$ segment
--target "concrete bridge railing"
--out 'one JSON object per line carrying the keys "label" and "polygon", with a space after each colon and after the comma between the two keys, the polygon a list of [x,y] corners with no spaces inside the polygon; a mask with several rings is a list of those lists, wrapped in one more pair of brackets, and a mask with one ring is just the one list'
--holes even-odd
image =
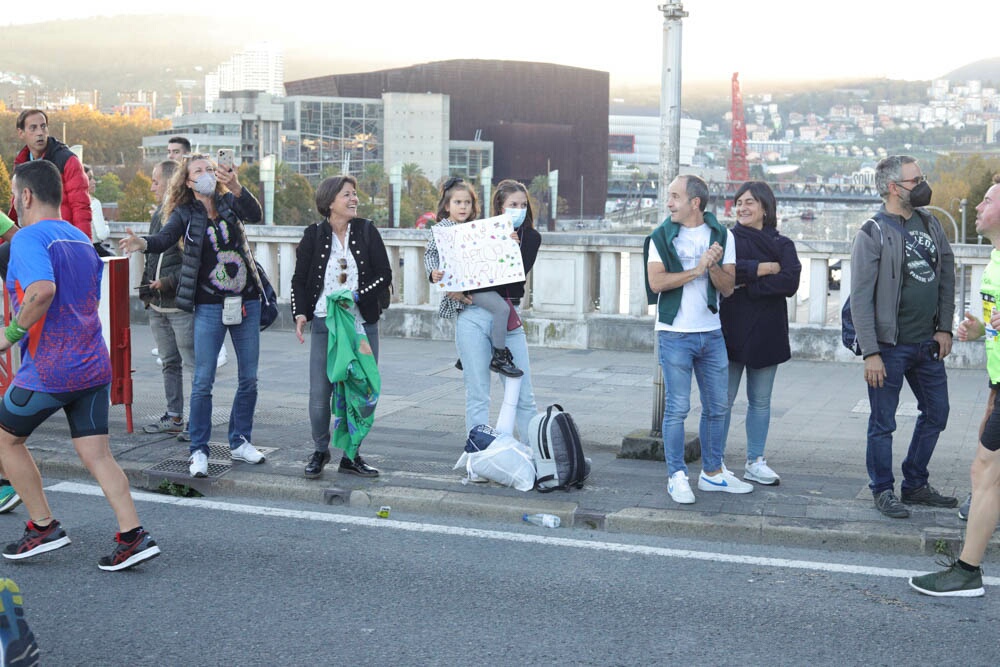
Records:
{"label": "concrete bridge railing", "polygon": [[[527,298],[521,303],[529,342],[567,348],[653,349],[651,308],[646,303],[642,259],[643,235],[575,232],[543,233],[543,244],[529,279]],[[839,314],[850,283],[850,243],[845,241],[803,241],[795,241],[803,269],[799,293],[788,301],[794,353],[798,358],[847,361],[856,358],[840,345]],[[382,324],[385,335],[445,339],[453,337],[453,324],[436,317],[440,294],[432,291],[424,273],[423,255],[429,232],[410,229],[380,229],[394,268],[394,298]],[[248,226],[249,237],[258,260],[267,271],[282,303],[289,303],[296,247],[302,235],[302,227]],[[959,277],[956,289],[957,313],[962,314],[975,299],[971,298],[989,258],[989,245],[954,245]],[[982,345],[956,346],[954,365],[983,366]],[[127,226],[142,234],[149,226],[145,223],[111,223],[112,237],[121,239]],[[831,265],[839,261],[842,290],[831,288]],[[130,261],[134,286],[142,269],[142,257],[135,254]],[[282,307],[278,326],[292,327],[290,309]],[[133,317],[143,320],[141,304],[133,299]]]}

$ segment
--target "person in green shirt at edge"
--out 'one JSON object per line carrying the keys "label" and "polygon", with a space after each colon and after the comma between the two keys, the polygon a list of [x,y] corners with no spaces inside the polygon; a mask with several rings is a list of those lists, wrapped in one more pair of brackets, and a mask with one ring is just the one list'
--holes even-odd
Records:
{"label": "person in green shirt at edge", "polygon": [[981,288],[983,315],[982,321],[967,311],[957,330],[958,340],[973,340],[986,336],[987,367],[991,388],[987,415],[980,429],[979,444],[971,467],[972,497],[965,539],[959,559],[953,559],[948,568],[942,571],[910,578],[910,586],[922,593],[934,596],[975,597],[984,595],[981,564],[987,546],[1000,518],[1000,410],[996,410],[996,402],[1000,397],[1000,343],[997,338],[1000,316],[997,303],[1000,298],[1000,183],[992,185],[977,208],[976,230],[993,244],[990,261],[982,277]]}
{"label": "person in green shirt at edge", "polygon": [[[0,478],[0,513],[5,513],[11,511],[21,502],[20,498],[10,483],[7,479]],[[18,229],[17,225],[4,213],[0,211],[0,237],[5,243],[9,243],[14,234]],[[5,264],[0,272],[0,277],[6,279],[6,266]]]}

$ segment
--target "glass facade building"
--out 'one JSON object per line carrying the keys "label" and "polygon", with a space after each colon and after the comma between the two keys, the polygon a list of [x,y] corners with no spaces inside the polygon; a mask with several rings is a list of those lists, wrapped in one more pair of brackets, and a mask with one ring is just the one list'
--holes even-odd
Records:
{"label": "glass facade building", "polygon": [[329,167],[337,167],[344,174],[360,175],[368,164],[382,164],[384,128],[383,123],[384,110],[382,101],[372,99],[296,96],[284,98],[285,111],[282,132],[281,161],[288,163],[295,171],[307,177],[315,186]]}

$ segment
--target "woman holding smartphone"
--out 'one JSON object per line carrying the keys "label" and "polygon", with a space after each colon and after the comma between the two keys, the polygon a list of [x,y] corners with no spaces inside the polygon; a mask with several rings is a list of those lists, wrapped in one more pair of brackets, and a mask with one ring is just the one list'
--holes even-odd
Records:
{"label": "woman holding smartphone", "polygon": [[212,395],[217,357],[229,332],[238,361],[238,385],[231,411],[228,436],[232,459],[256,464],[264,461],[264,457],[252,444],[253,417],[257,398],[257,375],[260,333],[260,295],[263,289],[243,224],[260,222],[262,215],[261,207],[253,195],[239,184],[235,170],[231,168],[221,169],[206,154],[185,156],[168,186],[163,215],[167,224],[155,235],[138,237],[130,229],[119,243],[121,250],[131,252],[162,253],[184,238],[182,264],[176,292],[176,306],[182,310],[194,313],[195,370],[189,411],[190,449],[190,474],[195,477],[206,477],[212,424]]}

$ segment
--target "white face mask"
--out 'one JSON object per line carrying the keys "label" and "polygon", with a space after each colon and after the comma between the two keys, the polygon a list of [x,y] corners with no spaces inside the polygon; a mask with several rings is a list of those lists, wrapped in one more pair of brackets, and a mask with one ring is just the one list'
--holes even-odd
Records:
{"label": "white face mask", "polygon": [[518,229],[525,221],[527,208],[505,208],[504,212],[509,215],[512,221],[514,229]]}
{"label": "white face mask", "polygon": [[200,175],[195,180],[193,186],[194,191],[205,196],[209,196],[215,193],[216,187],[216,178],[214,174],[206,172]]}

